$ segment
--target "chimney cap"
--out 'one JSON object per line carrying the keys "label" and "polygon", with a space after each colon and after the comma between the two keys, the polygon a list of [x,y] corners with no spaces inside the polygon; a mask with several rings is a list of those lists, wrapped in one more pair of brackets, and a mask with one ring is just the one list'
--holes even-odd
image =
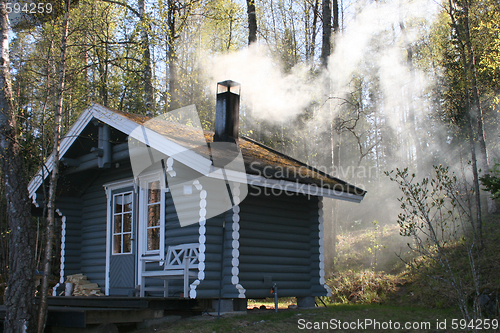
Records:
{"label": "chimney cap", "polygon": [[237,82],[230,80],[224,80],[226,81],[218,82],[217,85],[217,94],[223,93],[226,92],[231,92],[239,95],[240,93],[241,84]]}

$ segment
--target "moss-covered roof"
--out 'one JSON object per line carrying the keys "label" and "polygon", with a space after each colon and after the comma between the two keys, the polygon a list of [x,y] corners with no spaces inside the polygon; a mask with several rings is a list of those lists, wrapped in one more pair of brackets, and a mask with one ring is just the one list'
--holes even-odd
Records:
{"label": "moss-covered roof", "polygon": [[[306,164],[244,136],[238,139],[238,145],[242,153],[247,174],[259,175],[269,179],[282,180],[296,182],[302,184],[314,185],[327,189],[364,196],[366,192],[365,191],[337,178],[331,176]],[[128,113],[120,111],[112,110],[117,113],[164,136],[170,140],[177,143],[186,148],[195,152],[208,159],[213,160],[213,155],[215,152],[212,147],[214,133],[209,131],[203,131],[177,123],[158,118],[151,118],[146,116]],[[227,156],[217,156],[230,158],[231,152],[227,152]],[[217,150],[217,154],[226,154]]]}

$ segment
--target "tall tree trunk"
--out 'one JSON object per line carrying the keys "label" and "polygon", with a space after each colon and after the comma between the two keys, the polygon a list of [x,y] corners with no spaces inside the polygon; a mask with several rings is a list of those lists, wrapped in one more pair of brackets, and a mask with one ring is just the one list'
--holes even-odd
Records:
{"label": "tall tree trunk", "polygon": [[255,0],[247,0],[247,6],[248,22],[249,30],[248,41],[248,45],[252,45],[251,44],[256,42],[257,40],[257,24],[256,15]]}
{"label": "tall tree trunk", "polygon": [[[328,70],[328,61],[332,48],[331,43],[332,27],[331,4],[331,0],[322,0],[322,21],[323,25],[322,34],[322,47],[320,59],[321,59],[321,65],[324,70]],[[331,102],[330,95],[332,90],[330,78],[326,78],[324,86],[328,100],[326,104],[330,117],[329,132],[330,138],[331,166],[334,173],[335,168],[336,142],[335,138],[337,133],[335,126],[335,119]],[[332,243],[332,252],[335,257],[336,247],[335,225],[332,225],[333,238]],[[332,205],[331,210],[332,217],[330,223],[334,223],[335,212]],[[335,267],[331,268],[335,270]]]}
{"label": "tall tree trunk", "polygon": [[[470,34],[469,13],[470,2],[467,0],[463,0],[463,5],[462,3],[464,14],[463,22],[465,45],[467,52],[467,60],[470,71],[470,75],[472,95],[472,102],[471,111],[476,121],[477,129],[477,136],[479,147],[479,166],[481,177],[489,173],[489,164],[487,150],[485,140],[484,131],[483,114],[479,94],[477,80],[477,71],[475,63],[475,52],[473,48]],[[495,201],[488,194],[487,200],[488,213],[494,213],[497,209]]]}
{"label": "tall tree trunk", "polygon": [[[457,42],[461,54],[465,95],[465,99],[467,114],[467,126],[469,137],[469,142],[471,151],[471,155],[473,178],[473,187],[475,196],[476,212],[476,229],[481,247],[483,246],[482,227],[482,220],[481,203],[478,168],[476,153],[476,140],[478,133],[474,130],[474,126],[478,124],[477,113],[474,107],[470,105],[469,70],[472,68],[466,53],[466,42],[464,41],[456,15],[454,4],[454,0],[449,0],[449,11],[448,13],[452,22],[452,26],[458,39]],[[468,11],[463,13],[468,15]]]}
{"label": "tall tree trunk", "polygon": [[335,34],[339,33],[340,29],[339,18],[339,7],[338,0],[333,0],[332,4],[333,6],[333,31]]}
{"label": "tall tree trunk", "polygon": [[[316,45],[317,27],[318,16],[319,16],[318,10],[319,4],[319,0],[314,0],[313,4],[308,0],[304,0],[304,21],[305,43],[305,59],[307,63],[312,65],[314,62],[315,49]],[[310,17],[312,14],[312,23],[310,23]]]}
{"label": "tall tree trunk", "polygon": [[175,37],[176,39],[175,21],[177,9],[173,0],[168,0],[167,17],[167,24],[166,47],[166,55],[168,70],[168,82],[166,94],[167,99],[166,102],[166,109],[169,110],[175,109],[179,103],[177,94],[176,81],[177,71],[176,64],[177,58],[175,50]]}
{"label": "tall tree trunk", "polygon": [[107,78],[108,70],[108,61],[109,63],[108,54],[108,46],[107,48],[108,43],[104,43],[106,44],[104,54],[101,54],[97,45],[98,44],[94,44],[96,54],[100,62],[97,65],[97,70],[99,73],[99,95],[102,104],[106,107],[108,107],[108,82]]}
{"label": "tall tree trunk", "polygon": [[313,10],[313,20],[311,30],[312,30],[311,45],[311,54],[310,56],[311,62],[314,62],[315,53],[316,45],[317,27],[317,23],[319,14],[318,10],[319,4],[319,0],[315,0]]}
{"label": "tall tree trunk", "polygon": [[413,94],[413,90],[415,78],[415,70],[413,64],[413,51],[411,43],[408,40],[407,34],[406,27],[403,21],[399,22],[403,37],[403,41],[407,52],[406,63],[410,76],[406,91],[406,96],[408,111],[409,126],[409,131],[410,141],[413,145],[415,153],[414,164],[415,166],[416,164],[417,174],[423,169],[422,158],[422,149],[419,138],[417,132],[417,128],[418,124],[417,119],[415,112],[415,107],[413,101],[414,97]]}
{"label": "tall tree trunk", "polygon": [[47,212],[46,233],[45,251],[43,261],[43,274],[40,300],[38,318],[38,333],[43,333],[45,329],[48,305],[47,301],[49,290],[49,281],[52,269],[53,243],[55,239],[55,207],[57,184],[59,173],[59,152],[62,120],[63,102],[66,72],[66,59],[68,30],[71,0],[67,0],[65,6],[66,6],[63,21],[62,33],[60,51],[60,60],[58,72],[58,85],[56,93],[54,140],[52,153],[53,159],[53,164],[49,187],[49,193],[47,203]]}
{"label": "tall tree trunk", "polygon": [[153,87],[152,80],[151,57],[150,50],[148,29],[146,17],[145,0],[138,0],[139,12],[140,16],[141,32],[141,42],[143,50],[143,64],[144,68],[143,70],[144,88],[146,107],[146,112],[152,115],[155,110],[155,104]]}
{"label": "tall tree trunk", "polygon": [[331,0],[322,0],[322,17],[323,21],[322,40],[321,65],[326,69],[328,64],[328,59],[331,54],[331,40],[332,28],[331,5]]}
{"label": "tall tree trunk", "polygon": [[35,286],[34,281],[34,263],[35,225],[31,216],[31,204],[27,189],[27,176],[25,172],[24,159],[19,145],[15,117],[16,108],[12,93],[10,70],[8,37],[9,39],[9,23],[6,8],[6,1],[2,0],[0,12],[0,23],[2,40],[0,54],[0,160],[7,204],[7,215],[10,232],[9,239],[9,268],[8,287],[5,294],[5,300],[6,312],[4,326],[4,333],[33,332],[36,327],[36,311],[34,301]]}
{"label": "tall tree trunk", "polygon": [[307,64],[311,61],[310,53],[311,55],[311,38],[310,33],[311,35],[311,30],[309,26],[309,14],[310,16],[309,4],[307,0],[304,0],[303,5],[304,11],[303,9],[304,16],[303,20],[304,26],[304,30],[305,58]]}
{"label": "tall tree trunk", "polygon": [[[328,70],[328,59],[331,54],[331,40],[332,28],[331,5],[331,0],[322,0],[322,16],[323,22],[322,37],[322,41],[321,64],[324,70]],[[336,144],[334,139],[336,132],[334,121],[334,117],[330,98],[331,90],[331,81],[327,78],[324,86],[326,91],[325,95],[327,96],[328,100],[326,105],[329,109],[328,111],[330,114],[330,143],[331,159],[332,167],[335,168],[335,148]]]}
{"label": "tall tree trunk", "polygon": [[[473,174],[473,185],[475,197],[476,209],[476,229],[479,241],[481,247],[483,246],[482,223],[481,200],[478,169],[477,162],[475,142],[476,137],[477,133],[475,133],[473,128],[473,124],[475,120],[472,112],[469,112],[467,121],[467,125],[469,137],[469,141],[471,153],[472,168]],[[469,111],[470,107],[470,95],[469,90],[466,86],[466,107]],[[464,74],[464,79],[467,80],[468,74],[467,66],[467,62],[464,57],[464,64],[463,68]]]}

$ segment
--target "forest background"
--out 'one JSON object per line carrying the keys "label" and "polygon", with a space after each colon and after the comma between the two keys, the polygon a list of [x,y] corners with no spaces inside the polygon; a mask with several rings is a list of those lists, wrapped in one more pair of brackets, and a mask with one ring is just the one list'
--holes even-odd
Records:
{"label": "forest background", "polygon": [[[327,200],[325,221],[328,273],[339,272],[336,264],[349,254],[335,252],[347,236],[363,230],[373,231],[365,246],[371,254],[369,266],[375,270],[392,270],[401,261],[395,256],[386,258],[390,263],[381,263],[376,254],[384,245],[376,240],[379,230],[398,230],[399,197],[397,184],[384,175],[385,171],[407,168],[419,178],[433,176],[433,165],[444,165],[464,176],[474,190],[479,185],[478,177],[487,174],[499,156],[500,50],[500,3],[494,0],[386,1],[344,0],[165,0],[159,1],[77,0],[70,2],[54,2],[54,14],[32,17],[28,22],[12,23],[8,34],[15,137],[23,160],[25,176],[29,179],[53,151],[60,134],[64,134],[83,110],[92,102],[127,112],[154,115],[192,104],[196,106],[204,129],[213,131],[216,83],[228,79],[241,83],[240,135],[245,135],[368,191],[361,205]],[[0,209],[0,283],[7,284],[10,228],[8,221],[8,188],[2,183]],[[38,219],[34,266],[43,271],[45,220]],[[478,211],[486,215],[495,211],[495,202],[484,197]],[[406,251],[407,238],[401,237],[391,248]],[[481,214],[476,230],[481,231]]]}

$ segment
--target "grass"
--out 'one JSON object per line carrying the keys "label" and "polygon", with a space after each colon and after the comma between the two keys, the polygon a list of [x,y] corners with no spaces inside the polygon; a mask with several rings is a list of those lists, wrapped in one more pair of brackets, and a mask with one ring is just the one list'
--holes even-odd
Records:
{"label": "grass", "polygon": [[[251,311],[246,315],[233,315],[218,319],[205,315],[182,319],[170,324],[135,331],[135,333],[148,333],[155,332],[159,333],[198,332],[202,333],[235,332],[247,333],[254,332],[317,332],[342,331],[355,332],[450,332],[452,319],[460,318],[460,314],[451,309],[434,310],[410,307],[401,307],[385,305],[365,305],[337,304],[308,310],[280,310],[277,314],[270,310],[264,311]],[[418,329],[410,327],[410,329],[394,329],[398,322],[403,328],[406,322],[412,325],[418,325]],[[446,329],[440,330],[436,328],[437,322],[443,324],[446,319]],[[349,330],[342,329],[342,325],[352,325]],[[460,332],[458,329],[452,332]]]}
{"label": "grass", "polygon": [[396,276],[379,272],[375,272],[371,270],[365,270],[359,271],[347,270],[328,279],[327,283],[332,289],[332,294],[331,301],[337,303],[357,303],[364,304],[379,303],[384,303],[389,295],[395,293],[400,279]]}
{"label": "grass", "polygon": [[384,271],[393,274],[397,274],[402,271],[405,267],[404,263],[394,254],[402,252],[406,253],[408,240],[399,235],[399,228],[398,224],[381,226],[377,221],[373,221],[370,225],[361,230],[355,230],[342,233],[337,236],[337,242],[336,249],[337,255],[334,266],[337,272],[364,270]]}

